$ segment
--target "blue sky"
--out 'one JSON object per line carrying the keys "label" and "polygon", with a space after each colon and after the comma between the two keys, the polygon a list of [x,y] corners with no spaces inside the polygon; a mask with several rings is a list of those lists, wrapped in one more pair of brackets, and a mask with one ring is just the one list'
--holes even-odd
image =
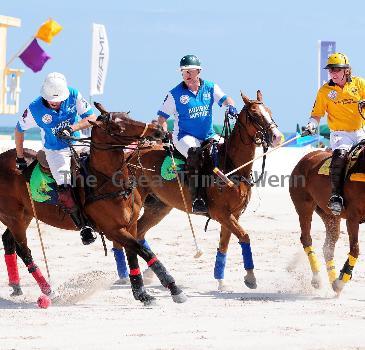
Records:
{"label": "blue sky", "polygon": [[[255,98],[257,88],[263,92],[265,103],[272,109],[274,118],[282,131],[294,131],[297,123],[306,124],[317,90],[317,50],[318,40],[332,40],[337,42],[337,50],[348,54],[355,75],[365,76],[365,66],[363,62],[363,50],[365,19],[365,1],[355,0],[348,4],[339,0],[323,1],[230,1],[146,1],[75,1],[65,0],[56,2],[11,0],[1,2],[0,14],[21,18],[22,27],[8,29],[8,43],[7,58],[13,55],[37,30],[44,21],[51,17],[63,26],[63,30],[50,45],[40,41],[40,45],[52,58],[46,64],[41,72],[33,73],[17,58],[10,67],[25,69],[21,82],[21,111],[39,94],[40,86],[46,74],[58,70],[66,75],[69,85],[79,89],[85,97],[89,97],[91,40],[92,22],[105,24],[109,41],[110,59],[104,95],[93,97],[112,111],[131,111],[132,117],[141,120],[151,120],[155,115],[168,90],[180,82],[180,74],[177,70],[180,58],[185,54],[194,53],[201,59],[203,67],[202,77],[218,83],[224,91],[235,99],[238,108],[242,107],[240,89],[251,98]],[[16,124],[17,116],[0,115],[0,126],[11,126]],[[223,110],[215,108],[215,122],[222,122]]]}

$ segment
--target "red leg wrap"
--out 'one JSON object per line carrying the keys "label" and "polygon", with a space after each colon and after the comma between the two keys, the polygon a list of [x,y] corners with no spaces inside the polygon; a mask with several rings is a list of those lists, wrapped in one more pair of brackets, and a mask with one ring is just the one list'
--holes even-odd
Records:
{"label": "red leg wrap", "polygon": [[16,253],[12,253],[14,254],[5,254],[5,260],[7,268],[9,283],[10,286],[15,285],[19,285],[20,281],[19,273],[18,268],[17,261],[17,257]]}
{"label": "red leg wrap", "polygon": [[40,288],[43,294],[49,295],[51,292],[51,287],[44,277],[43,276],[39,268],[33,263],[32,263],[27,266],[27,267],[30,273],[32,273],[33,276]]}

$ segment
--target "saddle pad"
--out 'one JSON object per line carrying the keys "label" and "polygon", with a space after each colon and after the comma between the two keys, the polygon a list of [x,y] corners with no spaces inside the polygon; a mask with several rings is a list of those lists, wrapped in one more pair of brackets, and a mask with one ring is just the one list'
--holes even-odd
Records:
{"label": "saddle pad", "polygon": [[[329,176],[329,169],[331,161],[331,157],[324,162],[318,171],[318,174],[323,175]],[[352,173],[349,178],[351,180],[349,181],[365,182],[365,174],[363,173]]]}
{"label": "saddle pad", "polygon": [[329,171],[331,160],[333,158],[330,158],[326,160],[319,169],[318,172],[319,175],[325,175],[329,176]]}
{"label": "saddle pad", "polygon": [[57,204],[57,198],[56,183],[52,176],[42,171],[39,163],[37,163],[32,172],[30,179],[30,186],[32,197],[34,201],[39,202],[53,204]]}
{"label": "saddle pad", "polygon": [[[168,181],[172,180],[176,178],[176,173],[174,169],[173,168],[173,162],[171,156],[167,155],[164,160],[161,166],[161,177],[166,180]],[[176,170],[177,172],[182,171],[184,170],[186,161],[183,159],[179,157],[174,157],[175,162],[176,166]]]}

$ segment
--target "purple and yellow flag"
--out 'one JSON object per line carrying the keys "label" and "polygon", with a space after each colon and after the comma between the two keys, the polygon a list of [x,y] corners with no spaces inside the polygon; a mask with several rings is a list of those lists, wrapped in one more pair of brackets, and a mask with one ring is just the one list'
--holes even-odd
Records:
{"label": "purple and yellow flag", "polygon": [[30,68],[33,72],[37,72],[41,70],[46,62],[51,58],[39,45],[36,39],[34,39],[24,50],[19,56],[19,57],[26,66]]}
{"label": "purple and yellow flag", "polygon": [[52,19],[49,19],[49,20],[42,24],[42,25],[39,29],[35,37],[40,39],[48,43],[52,42],[54,36],[55,36],[62,30],[62,26]]}

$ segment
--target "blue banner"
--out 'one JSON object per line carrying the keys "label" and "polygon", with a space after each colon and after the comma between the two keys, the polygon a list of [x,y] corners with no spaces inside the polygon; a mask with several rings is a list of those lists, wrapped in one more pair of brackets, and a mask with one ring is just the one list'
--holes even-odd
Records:
{"label": "blue banner", "polygon": [[334,41],[320,41],[319,44],[320,44],[319,53],[320,54],[319,59],[319,87],[321,86],[329,80],[328,74],[327,70],[323,69],[326,65],[327,60],[329,55],[330,55],[336,52],[336,42]]}

